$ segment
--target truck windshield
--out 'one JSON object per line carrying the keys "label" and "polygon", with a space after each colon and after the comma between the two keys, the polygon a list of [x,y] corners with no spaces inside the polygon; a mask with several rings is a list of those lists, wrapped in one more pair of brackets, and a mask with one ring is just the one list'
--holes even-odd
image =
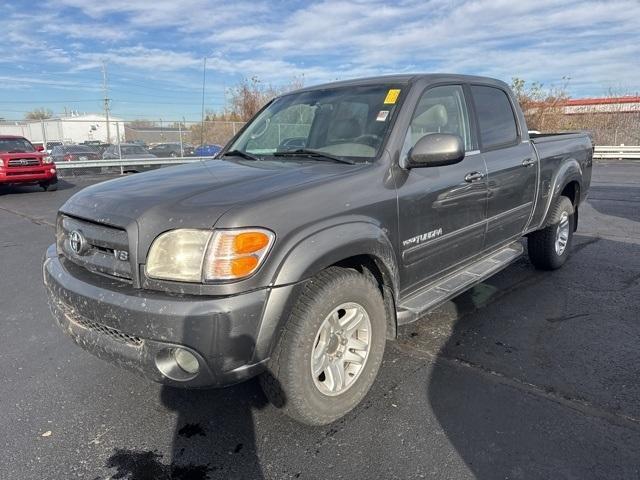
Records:
{"label": "truck windshield", "polygon": [[18,153],[33,152],[36,150],[31,143],[27,140],[18,138],[19,139],[0,139],[0,152],[4,152],[6,153],[13,152]]}
{"label": "truck windshield", "polygon": [[240,151],[260,157],[278,155],[283,152],[310,151],[318,152],[355,161],[364,161],[374,159],[379,152],[398,104],[402,86],[393,85],[371,85],[312,90],[283,96],[278,98],[250,122],[247,128],[229,148],[228,151]]}

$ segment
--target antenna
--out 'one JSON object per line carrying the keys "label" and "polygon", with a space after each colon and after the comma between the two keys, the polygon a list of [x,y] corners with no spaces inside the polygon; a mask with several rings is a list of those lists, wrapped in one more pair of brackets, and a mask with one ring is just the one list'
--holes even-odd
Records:
{"label": "antenna", "polygon": [[104,109],[106,120],[107,143],[111,143],[110,140],[110,133],[109,110],[109,104],[110,100],[108,96],[108,89],[107,76],[106,63],[103,59],[102,66],[103,82],[104,104]]}

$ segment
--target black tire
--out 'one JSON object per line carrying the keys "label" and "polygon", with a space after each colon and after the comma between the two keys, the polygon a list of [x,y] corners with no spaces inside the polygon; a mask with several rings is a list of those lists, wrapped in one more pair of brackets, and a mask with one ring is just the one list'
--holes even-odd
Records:
{"label": "black tire", "polygon": [[[546,227],[528,235],[528,254],[532,263],[537,269],[546,270],[554,270],[560,268],[567,260],[570,254],[572,243],[574,227],[574,208],[572,202],[566,197],[560,196],[555,202],[550,213],[549,219]],[[556,243],[558,232],[561,227],[560,223],[564,215],[567,215],[568,227],[568,237],[564,248],[560,254],[556,249]]]}
{"label": "black tire", "polygon": [[40,185],[43,189],[43,190],[51,192],[52,191],[57,191],[58,187],[58,186],[57,182],[51,183],[52,182],[47,182],[45,183],[41,183]]}
{"label": "black tire", "polygon": [[[386,312],[381,292],[373,280],[352,269],[331,267],[316,276],[303,287],[271,357],[267,371],[260,379],[263,390],[270,401],[295,420],[310,425],[326,425],[344,416],[362,401],[372,385],[382,362],[386,338]],[[345,391],[332,396],[323,393],[317,385],[311,371],[311,357],[319,329],[329,314],[342,304],[355,302],[365,310],[370,320],[371,330],[369,353],[359,373]]]}

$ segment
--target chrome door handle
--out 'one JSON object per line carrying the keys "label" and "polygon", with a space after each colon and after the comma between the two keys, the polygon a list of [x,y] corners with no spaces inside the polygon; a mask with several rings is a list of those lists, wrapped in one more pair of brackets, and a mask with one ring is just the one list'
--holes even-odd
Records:
{"label": "chrome door handle", "polygon": [[470,172],[465,175],[464,180],[469,183],[477,181],[483,179],[485,176],[485,174],[480,172]]}
{"label": "chrome door handle", "polygon": [[522,166],[528,167],[534,165],[536,162],[536,160],[532,158],[528,158],[524,160],[523,159]]}

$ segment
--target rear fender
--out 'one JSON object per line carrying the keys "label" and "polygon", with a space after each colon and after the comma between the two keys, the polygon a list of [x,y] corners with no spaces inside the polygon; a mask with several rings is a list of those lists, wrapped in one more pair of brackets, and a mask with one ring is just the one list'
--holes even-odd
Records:
{"label": "rear fender", "polygon": [[562,163],[552,179],[544,214],[539,228],[543,228],[546,227],[549,220],[549,214],[552,206],[566,186],[572,181],[576,181],[582,192],[582,169],[578,161],[572,157]]}

